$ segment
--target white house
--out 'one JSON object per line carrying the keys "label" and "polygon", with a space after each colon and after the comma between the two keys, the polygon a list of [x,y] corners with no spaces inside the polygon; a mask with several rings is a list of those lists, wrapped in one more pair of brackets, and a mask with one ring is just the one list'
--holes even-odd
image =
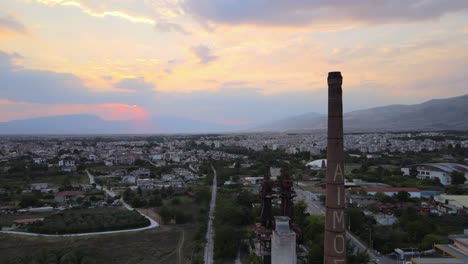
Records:
{"label": "white house", "polygon": [[58,166],[61,167],[72,167],[76,166],[75,162],[74,160],[70,160],[66,159],[68,160],[61,160],[58,162]]}
{"label": "white house", "polygon": [[33,191],[40,191],[46,189],[48,189],[49,188],[48,183],[34,183],[30,185],[30,189]]}
{"label": "white house", "polygon": [[155,154],[151,155],[151,159],[154,161],[163,159],[162,158],[162,155],[160,154]]}
{"label": "white house", "polygon": [[410,175],[411,168],[415,167],[418,172],[416,177],[420,179],[438,179],[444,185],[450,185],[452,181],[450,174],[455,171],[459,172],[464,173],[466,180],[468,180],[468,166],[460,164],[450,163],[433,163],[431,164],[417,164],[406,167],[401,168],[402,174],[406,176]]}
{"label": "white house", "polygon": [[46,164],[47,162],[48,161],[44,158],[34,158],[33,160],[34,164]]}

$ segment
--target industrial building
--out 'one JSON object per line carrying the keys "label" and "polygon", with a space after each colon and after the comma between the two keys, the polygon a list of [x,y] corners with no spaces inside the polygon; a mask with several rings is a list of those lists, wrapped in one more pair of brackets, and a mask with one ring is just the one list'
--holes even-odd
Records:
{"label": "industrial building", "polygon": [[[294,212],[293,207],[293,199],[295,196],[295,192],[293,188],[293,182],[289,177],[287,168],[281,169],[281,175],[275,182],[271,179],[269,174],[265,174],[259,194],[262,201],[260,216],[255,228],[256,239],[255,240],[255,254],[261,258],[263,263],[280,264],[296,264],[298,257],[306,257],[307,255],[300,246],[301,232],[297,225],[293,221]],[[280,203],[280,216],[273,216],[273,205]]]}
{"label": "industrial building", "polygon": [[450,235],[449,238],[454,244],[436,244],[435,248],[441,252],[445,256],[440,258],[413,258],[411,263],[418,264],[468,264],[468,229],[465,229],[463,234]]}
{"label": "industrial building", "polygon": [[416,176],[417,178],[422,179],[438,179],[442,185],[451,185],[452,181],[450,174],[455,171],[459,172],[464,173],[466,179],[468,182],[468,166],[460,164],[450,163],[433,163],[429,164],[416,164],[408,166],[401,168],[401,170],[405,176],[409,176],[412,168],[416,169],[418,174]]}

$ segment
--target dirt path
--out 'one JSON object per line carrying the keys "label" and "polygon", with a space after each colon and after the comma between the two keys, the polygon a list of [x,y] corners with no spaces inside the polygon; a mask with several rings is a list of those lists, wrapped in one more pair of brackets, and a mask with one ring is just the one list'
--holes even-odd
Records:
{"label": "dirt path", "polygon": [[212,165],[211,167],[214,173],[212,188],[212,195],[210,203],[209,217],[206,235],[206,239],[207,241],[205,246],[204,259],[204,263],[207,264],[213,264],[214,246],[213,238],[214,236],[213,224],[215,207],[216,207],[217,182],[217,173],[214,167]]}
{"label": "dirt path", "polygon": [[182,264],[183,257],[182,255],[182,251],[185,240],[185,231],[184,229],[180,229],[182,232],[181,237],[178,244],[178,263],[181,264]]}

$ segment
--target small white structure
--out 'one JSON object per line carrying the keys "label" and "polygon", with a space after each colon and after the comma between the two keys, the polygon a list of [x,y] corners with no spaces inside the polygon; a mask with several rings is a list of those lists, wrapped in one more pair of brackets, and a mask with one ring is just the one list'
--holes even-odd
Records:
{"label": "small white structure", "polygon": [[75,167],[76,165],[74,160],[70,160],[68,159],[66,160],[61,160],[58,162],[58,166],[61,167]]}
{"label": "small white structure", "polygon": [[285,216],[275,216],[275,224],[276,226],[272,233],[271,242],[271,264],[297,264],[296,247],[296,233],[290,229],[289,222],[289,217]]}
{"label": "small white structure", "polygon": [[38,164],[38,165],[42,164],[46,164],[47,162],[47,160],[43,158],[34,158],[33,160],[34,164]]}
{"label": "small white structure", "polygon": [[48,189],[49,188],[48,183],[34,183],[30,185],[30,190],[33,191],[40,191],[46,189]]}
{"label": "small white structure", "polygon": [[318,170],[325,169],[327,165],[327,160],[325,159],[319,159],[310,162],[306,164],[306,166],[313,170]]}
{"label": "small white structure", "polygon": [[154,161],[161,160],[162,159],[162,155],[160,154],[153,154],[151,157],[152,160]]}
{"label": "small white structure", "polygon": [[281,168],[277,167],[270,167],[270,176],[272,180],[276,180],[281,174]]}

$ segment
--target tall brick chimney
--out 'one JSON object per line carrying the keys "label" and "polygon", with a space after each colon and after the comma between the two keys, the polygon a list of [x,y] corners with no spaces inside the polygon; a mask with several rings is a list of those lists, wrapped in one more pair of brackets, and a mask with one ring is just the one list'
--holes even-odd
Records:
{"label": "tall brick chimney", "polygon": [[340,72],[329,72],[328,77],[328,131],[327,154],[326,191],[326,210],[324,248],[324,264],[346,264],[346,240],[344,212],[345,204],[344,181],[344,163],[343,140],[343,119],[342,96],[342,77]]}

